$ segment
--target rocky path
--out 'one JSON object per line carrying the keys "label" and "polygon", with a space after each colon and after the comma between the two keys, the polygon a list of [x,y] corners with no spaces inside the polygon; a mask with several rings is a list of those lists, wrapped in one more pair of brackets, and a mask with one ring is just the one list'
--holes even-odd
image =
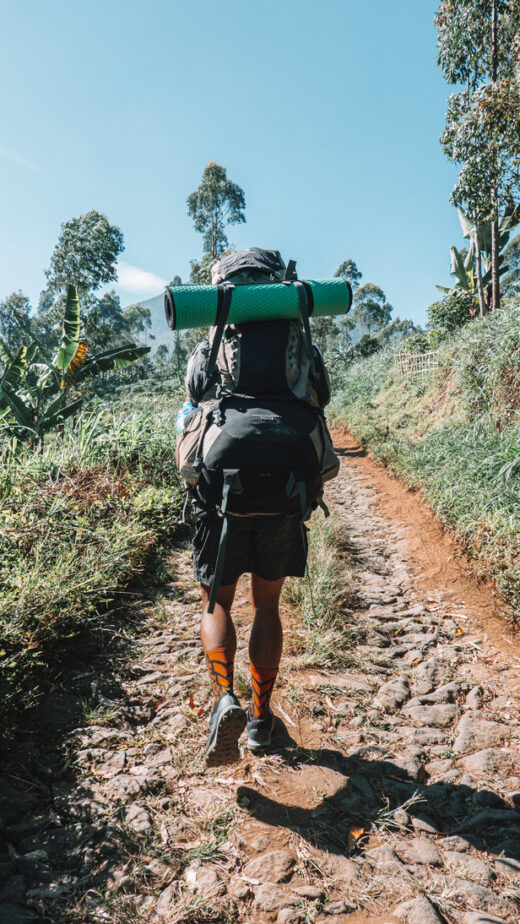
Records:
{"label": "rocky path", "polygon": [[[357,603],[344,611],[349,650],[330,652],[330,661],[302,668],[301,639],[294,624],[274,702],[277,717],[276,746],[271,754],[253,758],[246,752],[238,765],[206,772],[203,758],[210,694],[198,641],[198,596],[191,582],[188,549],[176,554],[177,579],[140,606],[140,629],[129,664],[114,675],[94,664],[86,673],[91,697],[82,703],[76,690],[85,688],[85,672],[46,701],[37,727],[22,733],[4,761],[0,786],[0,810],[4,823],[0,846],[0,924],[40,921],[123,924],[193,922],[316,922],[361,924],[518,923],[520,919],[520,751],[519,650],[514,641],[484,635],[476,608],[442,585],[425,590],[407,542],[406,510],[400,521],[386,518],[368,473],[357,468],[346,450],[340,477],[327,493],[340,530],[345,580],[352,586]],[[236,688],[247,697],[247,638],[250,621],[245,580],[240,586],[236,611],[239,634]]]}

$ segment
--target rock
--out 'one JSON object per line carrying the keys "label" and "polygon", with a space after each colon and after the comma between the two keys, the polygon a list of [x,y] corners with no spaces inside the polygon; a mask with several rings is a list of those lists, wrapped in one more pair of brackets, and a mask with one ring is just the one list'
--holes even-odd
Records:
{"label": "rock", "polygon": [[520,821],[520,815],[513,809],[489,808],[480,811],[476,814],[463,819],[454,829],[455,833],[474,830],[487,832],[491,828],[513,825]]}
{"label": "rock", "polygon": [[444,727],[452,723],[459,716],[459,711],[456,705],[452,704],[437,704],[435,705],[413,706],[405,708],[404,714],[419,726],[439,727]]}
{"label": "rock", "polygon": [[446,850],[462,851],[467,850],[470,845],[471,847],[471,835],[466,838],[455,835],[453,836],[445,837],[440,842],[441,846]]}
{"label": "rock", "polygon": [[487,775],[506,775],[510,771],[513,760],[513,755],[505,749],[489,748],[475,752],[464,759],[464,765],[466,769],[472,773],[477,773]]}
{"label": "rock", "polygon": [[303,921],[305,916],[303,911],[292,908],[281,908],[276,919],[277,924],[299,924],[299,922]]}
{"label": "rock", "polygon": [[342,918],[336,916],[350,913],[357,910],[357,906],[345,900],[337,900],[329,903],[324,910],[327,915],[333,915],[335,916],[330,918],[327,924],[342,924]]}
{"label": "rock", "polygon": [[470,690],[466,696],[465,701],[465,708],[478,711],[481,707],[484,693],[483,689],[479,684]]}
{"label": "rock", "polygon": [[250,895],[250,886],[239,876],[233,876],[228,882],[228,892],[231,898],[236,901],[239,900],[244,900]]}
{"label": "rock", "polygon": [[121,808],[118,814],[122,825],[130,828],[135,832],[139,834],[150,834],[153,830],[153,826],[151,817],[147,810],[138,804],[132,803],[131,805]]}
{"label": "rock", "polygon": [[361,878],[357,865],[351,860],[339,854],[331,854],[326,858],[325,865],[326,870],[330,877],[333,878],[340,888],[347,890],[357,881]]}
{"label": "rock", "polygon": [[461,924],[506,924],[505,919],[492,916],[478,911],[476,912],[468,912],[463,916]]}
{"label": "rock", "polygon": [[35,924],[42,919],[37,914],[26,908],[21,907],[18,905],[7,903],[0,904],[0,924]]}
{"label": "rock", "polygon": [[502,898],[489,889],[479,884],[458,878],[446,877],[444,881],[446,885],[446,897],[456,900],[464,907],[477,910],[508,915],[514,911],[512,904],[508,901]]}
{"label": "rock", "polygon": [[446,680],[450,672],[450,668],[448,664],[437,657],[431,657],[419,664],[413,671],[412,687],[415,695],[425,695],[429,693],[440,683]]}
{"label": "rock", "polygon": [[295,904],[298,899],[296,896],[276,883],[269,882],[265,882],[258,887],[255,891],[254,902],[254,906],[259,909],[268,912],[273,912],[278,911],[287,906]]}
{"label": "rock", "polygon": [[385,683],[380,687],[374,699],[373,704],[376,708],[380,708],[386,712],[395,710],[405,702],[409,698],[410,692],[409,683],[406,677],[400,677]]}
{"label": "rock", "polygon": [[194,891],[202,891],[206,895],[222,894],[225,890],[224,884],[215,870],[210,867],[199,866],[201,867],[188,866],[184,873],[184,877],[189,888]]}
{"label": "rock", "polygon": [[520,879],[520,861],[514,858],[513,857],[500,857],[494,860],[494,866],[496,870],[504,875]]}
{"label": "rock", "polygon": [[381,846],[369,850],[365,852],[365,856],[372,864],[386,872],[397,872],[402,875],[406,873],[404,865],[390,846]]}
{"label": "rock", "polygon": [[406,924],[443,924],[442,918],[437,913],[434,907],[425,896],[421,896],[406,902],[402,903],[394,909],[394,915]]}
{"label": "rock", "polygon": [[440,686],[431,693],[414,697],[408,705],[413,705],[420,704],[424,705],[433,704],[440,704],[453,703],[460,692],[460,683],[454,681]]}
{"label": "rock", "polygon": [[324,891],[320,888],[316,886],[312,885],[304,885],[295,888],[294,891],[297,894],[312,901],[317,900],[322,900],[325,895]]}
{"label": "rock", "polygon": [[398,844],[397,849],[399,854],[406,862],[414,864],[418,863],[436,866],[442,865],[442,856],[436,846],[430,839],[423,837],[414,838],[410,841],[404,841]]}
{"label": "rock", "polygon": [[153,920],[160,922],[165,922],[171,917],[171,907],[176,903],[177,883],[174,882],[161,892],[155,906],[155,914]]}
{"label": "rock", "polygon": [[27,891],[26,896],[27,903],[30,904],[37,900],[41,899],[54,901],[70,893],[73,889],[77,880],[69,875],[59,875],[51,881],[40,885]]}
{"label": "rock", "polygon": [[503,854],[508,857],[512,857],[520,860],[520,839],[514,838],[506,838],[499,842],[493,846],[493,853],[498,854]]}
{"label": "rock", "polygon": [[503,743],[509,736],[508,726],[495,722],[477,718],[471,714],[466,714],[461,717],[456,730],[457,736],[452,747],[457,753],[462,753],[468,750],[486,749]]}
{"label": "rock", "polygon": [[447,863],[461,876],[484,885],[488,885],[493,879],[493,873],[490,867],[481,860],[468,854],[463,854],[453,851],[446,851],[445,856]]}
{"label": "rock", "polygon": [[394,811],[393,816],[393,820],[395,824],[402,828],[408,827],[410,823],[410,817],[408,813],[401,807]]}
{"label": "rock", "polygon": [[416,816],[412,817],[412,825],[415,830],[424,831],[427,833],[438,834],[439,832],[438,827],[432,818],[428,815],[424,813],[418,813]]}
{"label": "rock", "polygon": [[292,854],[285,850],[276,850],[262,855],[248,862],[241,873],[248,879],[263,882],[278,883],[287,880],[290,876],[295,865],[295,859]]}
{"label": "rock", "polygon": [[152,684],[157,682],[163,679],[163,674],[158,671],[148,673],[141,677],[137,682],[138,685],[141,686]]}
{"label": "rock", "polygon": [[400,731],[405,740],[421,746],[435,745],[446,740],[446,733],[437,728],[416,728],[408,726],[401,726]]}

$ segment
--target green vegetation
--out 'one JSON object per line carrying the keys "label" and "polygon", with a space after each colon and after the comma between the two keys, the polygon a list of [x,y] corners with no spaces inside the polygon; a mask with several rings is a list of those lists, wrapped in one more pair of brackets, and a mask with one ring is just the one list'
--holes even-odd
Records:
{"label": "green vegetation", "polygon": [[387,464],[411,485],[419,487],[443,521],[450,525],[486,574],[491,576],[513,605],[520,603],[520,378],[520,306],[513,305],[463,327],[442,342],[439,348],[439,370],[424,383],[401,375],[394,363],[396,347],[390,346],[371,357],[352,364],[338,382],[330,416],[337,425],[348,427],[377,458]]}
{"label": "green vegetation", "polygon": [[20,318],[20,323],[26,335],[27,343],[22,344],[15,355],[11,355],[7,346],[0,341],[0,359],[4,367],[0,380],[0,436],[13,440],[13,450],[21,440],[41,446],[44,435],[57,427],[61,427],[68,418],[77,413],[82,404],[82,397],[67,402],[67,393],[71,387],[75,388],[86,379],[104,372],[128,366],[148,353],[149,347],[139,347],[131,343],[91,356],[87,344],[80,339],[81,322],[79,301],[76,288],[69,284],[61,327],[61,343],[53,360],[48,359],[37,341],[32,338],[30,325]]}
{"label": "green vegetation", "polygon": [[5,443],[0,468],[0,602],[1,702],[4,713],[30,705],[37,699],[53,675],[67,661],[67,650],[81,651],[90,638],[104,630],[107,608],[142,569],[147,559],[176,534],[183,502],[174,463],[173,441],[175,423],[173,409],[153,412],[143,410],[127,415],[101,406],[66,424],[61,438],[50,438],[42,452],[35,453],[25,446],[15,455]]}

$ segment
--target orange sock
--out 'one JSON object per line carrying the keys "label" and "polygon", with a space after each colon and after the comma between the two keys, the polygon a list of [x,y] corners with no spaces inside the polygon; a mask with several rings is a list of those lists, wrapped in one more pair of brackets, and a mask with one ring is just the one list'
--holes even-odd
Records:
{"label": "orange sock", "polygon": [[227,693],[233,693],[233,677],[235,652],[231,650],[220,647],[208,651],[206,654],[206,659],[214,694],[218,700]]}
{"label": "orange sock", "polygon": [[252,699],[249,708],[250,714],[253,719],[260,718],[264,718],[267,714],[271,696],[278,670],[278,668],[268,669],[256,669],[253,664],[250,665],[252,682]]}

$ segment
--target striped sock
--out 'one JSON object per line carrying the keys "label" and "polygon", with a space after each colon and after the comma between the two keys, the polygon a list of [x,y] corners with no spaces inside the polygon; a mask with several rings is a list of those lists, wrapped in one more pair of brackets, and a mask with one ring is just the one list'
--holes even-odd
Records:
{"label": "striped sock", "polygon": [[256,669],[253,664],[250,665],[252,682],[252,699],[249,708],[250,715],[254,719],[259,718],[263,718],[267,715],[271,696],[278,670],[278,668],[268,669]]}
{"label": "striped sock", "polygon": [[219,647],[206,652],[206,659],[213,691],[216,698],[219,699],[225,694],[233,692],[233,677],[235,652],[231,650]]}

